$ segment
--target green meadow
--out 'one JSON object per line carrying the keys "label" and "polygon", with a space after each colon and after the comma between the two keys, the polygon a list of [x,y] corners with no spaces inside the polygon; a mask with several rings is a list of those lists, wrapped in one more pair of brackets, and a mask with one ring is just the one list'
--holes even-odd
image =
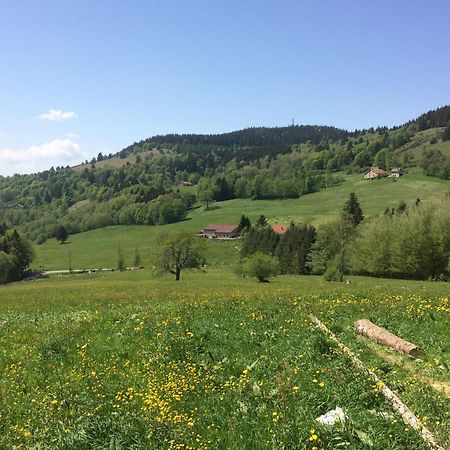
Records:
{"label": "green meadow", "polygon": [[[36,257],[32,264],[34,269],[55,270],[69,269],[69,258],[74,269],[114,268],[117,264],[119,244],[124,252],[126,265],[132,266],[134,250],[138,246],[141,256],[141,263],[146,267],[152,267],[160,235],[179,230],[198,231],[208,224],[237,224],[242,214],[246,214],[254,224],[260,214],[265,215],[269,222],[289,224],[292,220],[298,223],[309,223],[319,226],[338,217],[351,191],[356,193],[366,217],[384,213],[386,207],[396,207],[402,200],[411,206],[418,198],[425,202],[433,202],[443,198],[450,190],[450,181],[424,176],[417,170],[413,170],[398,180],[386,179],[371,181],[363,181],[360,174],[347,176],[343,175],[344,181],[340,184],[297,199],[281,200],[260,200],[238,199],[216,203],[207,211],[202,205],[193,210],[185,221],[173,224],[160,226],[116,226],[99,229],[71,236],[66,244],[60,245],[54,238],[36,248]],[[215,266],[232,265],[237,262],[236,242],[208,242],[208,264]]]}
{"label": "green meadow", "polygon": [[[310,313],[319,318],[401,397],[444,449],[450,445],[450,309],[447,283],[350,277],[350,284],[328,282],[318,276],[279,276],[264,284],[235,274],[240,241],[206,240],[208,266],[200,271],[183,271],[179,283],[171,276],[158,274],[153,267],[161,236],[176,230],[198,231],[209,223],[237,223],[243,213],[254,222],[263,213],[271,223],[308,222],[317,226],[338,217],[350,192],[356,192],[367,218],[404,202],[412,206],[418,196],[424,202],[436,202],[447,194],[450,183],[411,172],[396,181],[388,179],[364,183],[359,175],[346,176],[341,184],[298,199],[278,201],[232,200],[194,209],[184,222],[163,226],[114,226],[73,235],[63,246],[52,239],[37,248],[33,268],[52,270],[73,269],[113,268],[117,265],[119,245],[124,253],[126,265],[132,265],[135,248],[139,248],[143,270],[59,275],[0,286],[0,448],[71,449],[355,449],[424,449],[429,448],[416,431],[406,425],[380,393],[380,387],[349,363],[349,359],[310,322]],[[364,317],[421,347],[422,355],[416,361],[354,334],[353,323]],[[329,426],[319,424],[315,419],[338,406],[346,412],[345,422]]]}
{"label": "green meadow", "polygon": [[[412,428],[407,427],[380,393],[380,387],[352,366],[345,356],[307,319],[310,312],[320,318],[376,372],[383,382],[392,387],[445,448],[450,442],[449,392],[450,350],[448,339],[450,310],[446,283],[350,277],[353,284],[331,283],[314,276],[281,276],[266,284],[238,277],[229,270],[216,268],[201,272],[186,272],[179,283],[168,277],[157,277],[150,270],[57,276],[0,287],[0,393],[0,448],[105,449],[337,449],[427,449],[427,445]],[[402,356],[353,334],[353,322],[366,317],[422,347],[424,354],[418,361]],[[347,415],[345,422],[332,426],[320,425],[315,419],[339,405]]]}

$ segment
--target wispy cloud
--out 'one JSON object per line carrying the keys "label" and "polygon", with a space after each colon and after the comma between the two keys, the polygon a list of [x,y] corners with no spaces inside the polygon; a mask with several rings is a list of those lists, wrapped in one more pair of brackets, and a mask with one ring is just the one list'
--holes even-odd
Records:
{"label": "wispy cloud", "polygon": [[16,150],[5,148],[0,148],[0,166],[2,174],[5,175],[16,173],[29,173],[47,169],[51,166],[72,164],[80,161],[85,156],[81,149],[81,146],[76,142],[70,139],[54,139],[52,141],[38,145],[33,145],[27,148]]}
{"label": "wispy cloud", "polygon": [[47,120],[55,122],[60,122],[67,119],[77,118],[78,116],[75,112],[67,111],[69,112],[64,112],[60,110],[50,109],[49,111],[38,116],[37,115],[37,119],[43,120]]}

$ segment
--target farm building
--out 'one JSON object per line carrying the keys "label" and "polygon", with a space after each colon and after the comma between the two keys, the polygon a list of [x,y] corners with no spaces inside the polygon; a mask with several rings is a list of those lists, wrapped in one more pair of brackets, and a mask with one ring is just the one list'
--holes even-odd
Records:
{"label": "farm building", "polygon": [[388,173],[384,170],[376,166],[372,167],[371,168],[371,169],[365,173],[363,178],[367,180],[371,180],[388,176]]}
{"label": "farm building", "polygon": [[239,226],[235,225],[210,224],[202,230],[200,231],[199,236],[207,238],[220,239],[232,239],[236,237],[238,233],[238,227]]}
{"label": "farm building", "polygon": [[398,167],[396,168],[392,168],[391,172],[389,176],[390,177],[398,178],[403,174],[401,170],[402,169]]}

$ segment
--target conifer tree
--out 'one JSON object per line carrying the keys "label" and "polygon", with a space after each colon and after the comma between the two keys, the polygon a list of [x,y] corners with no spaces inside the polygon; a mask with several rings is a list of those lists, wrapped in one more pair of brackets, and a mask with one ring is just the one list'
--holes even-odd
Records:
{"label": "conifer tree", "polygon": [[255,225],[258,226],[267,226],[268,224],[266,217],[264,215],[260,215],[260,216],[257,221]]}
{"label": "conifer tree", "polygon": [[344,207],[343,211],[343,215],[344,219],[347,217],[355,228],[364,218],[363,212],[357,197],[355,193],[350,193],[349,198]]}
{"label": "conifer tree", "polygon": [[56,239],[62,244],[66,241],[68,237],[68,233],[66,229],[63,225],[61,225],[57,228],[56,233]]}
{"label": "conifer tree", "polygon": [[238,231],[240,232],[244,230],[248,229],[251,227],[251,223],[249,219],[246,215],[242,214],[238,227]]}

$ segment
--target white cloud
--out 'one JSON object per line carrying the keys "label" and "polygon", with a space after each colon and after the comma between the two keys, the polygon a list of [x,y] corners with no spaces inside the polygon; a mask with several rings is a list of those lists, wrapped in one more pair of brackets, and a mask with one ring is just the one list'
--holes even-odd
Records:
{"label": "white cloud", "polygon": [[74,112],[64,112],[60,110],[51,109],[46,113],[44,113],[36,117],[41,120],[47,120],[55,122],[60,122],[64,120],[78,117],[76,113]]}
{"label": "white cloud", "polygon": [[71,165],[78,162],[83,159],[84,155],[79,144],[70,139],[55,139],[51,141],[40,145],[33,145],[24,149],[16,150],[5,148],[0,148],[0,175],[10,175],[14,173],[29,173],[47,169],[51,166],[66,165]]}

